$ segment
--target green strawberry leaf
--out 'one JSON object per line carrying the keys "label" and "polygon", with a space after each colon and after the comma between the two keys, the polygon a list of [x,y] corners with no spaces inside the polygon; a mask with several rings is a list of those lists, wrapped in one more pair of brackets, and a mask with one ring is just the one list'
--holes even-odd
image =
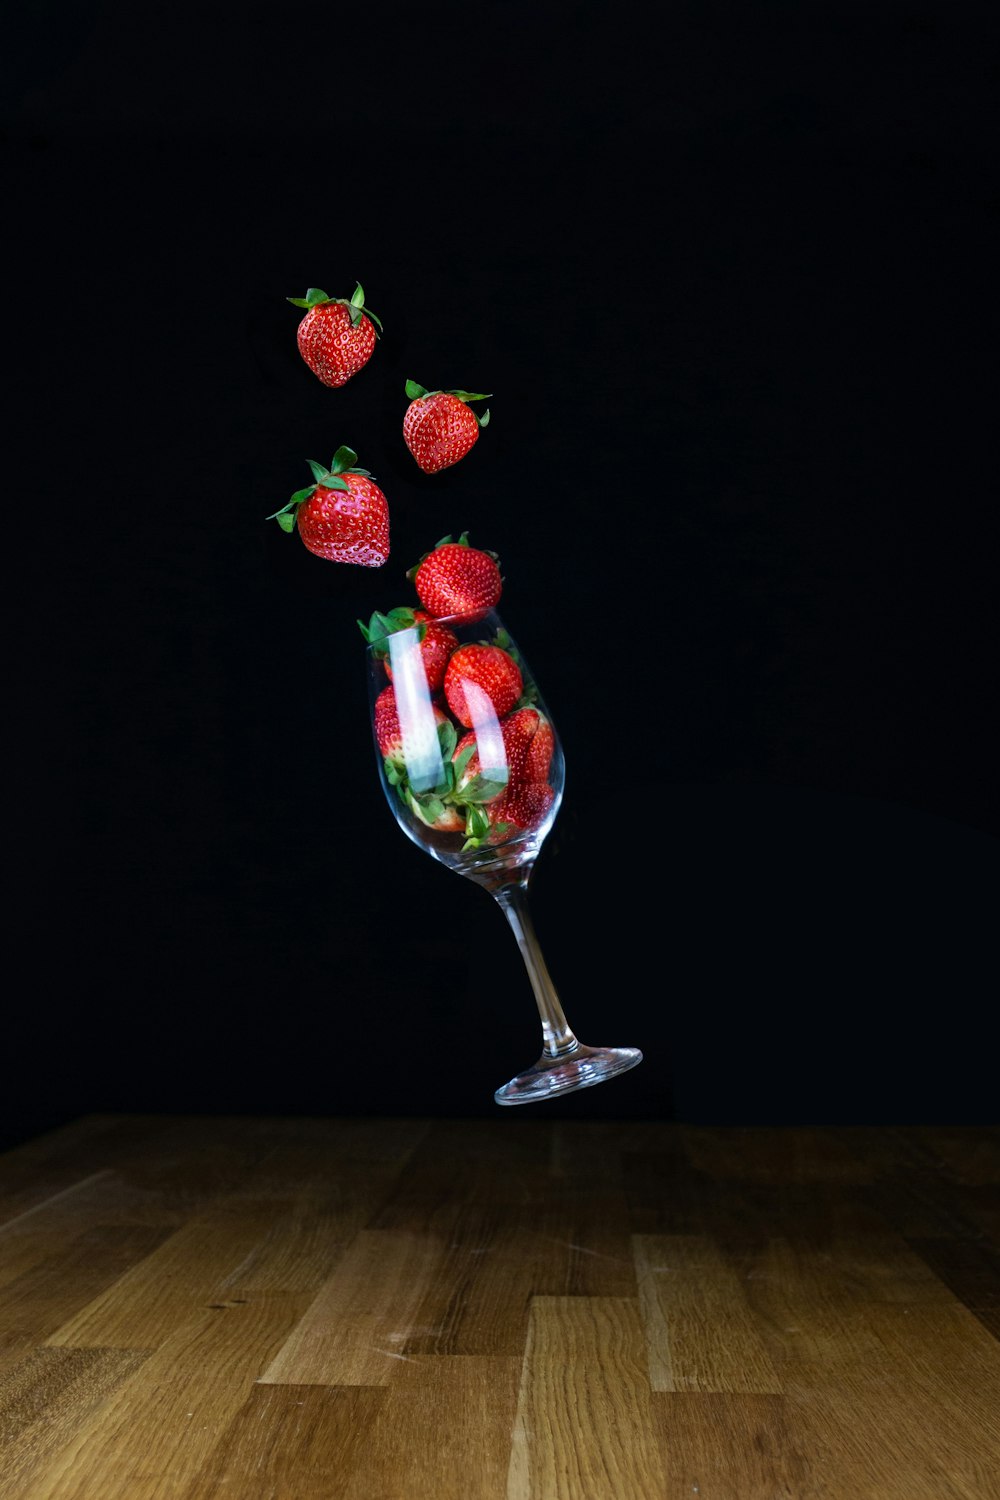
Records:
{"label": "green strawberry leaf", "polygon": [[308,459],[307,463],[311,470],[316,481],[321,482],[324,476],[329,472],[326,466],[315,460]]}
{"label": "green strawberry leaf", "polygon": [[470,807],[467,814],[466,825],[466,833],[469,838],[482,839],[488,834],[490,827],[489,816],[479,807]]}
{"label": "green strawberry leaf", "polygon": [[493,393],[472,393],[458,389],[450,389],[446,392],[456,397],[460,400],[466,403],[490,399]]}
{"label": "green strawberry leaf", "polygon": [[446,769],[451,770],[451,758],[457,745],[457,732],[450,720],[438,725],[437,731],[442,757],[447,764]]}
{"label": "green strawberry leaf", "polygon": [[316,288],[309,288],[306,295],[306,299],[310,306],[316,305],[334,300],[323,290]]}
{"label": "green strawberry leaf", "polygon": [[460,779],[476,749],[475,743],[471,743],[465,747],[454,763],[454,768],[456,780]]}
{"label": "green strawberry leaf", "polygon": [[364,304],[364,294],[362,286],[360,282],[358,282],[350,300],[351,307],[361,308]]}
{"label": "green strawberry leaf", "polygon": [[480,428],[484,428],[488,426],[490,422],[490,410],[487,408],[483,414],[477,417],[478,423]]}
{"label": "green strawberry leaf", "polygon": [[454,767],[450,761],[445,761],[443,768],[443,780],[440,787],[440,794],[451,799],[455,791],[455,774]]}
{"label": "green strawberry leaf", "polygon": [[294,306],[308,310],[310,309],[312,305],[307,299],[289,297],[285,299]]}
{"label": "green strawberry leaf", "polygon": [[494,800],[505,790],[508,778],[506,774],[494,772],[492,777],[481,774],[474,777],[462,791],[462,799],[468,803],[484,804]]}
{"label": "green strawberry leaf", "polygon": [[376,648],[376,655],[383,659],[386,654],[385,640],[394,633],[417,626],[417,641],[421,644],[427,633],[427,622],[416,622],[413,609],[407,606],[400,606],[386,613],[374,611],[367,626],[358,622],[367,641]]}
{"label": "green strawberry leaf", "polygon": [[278,513],[275,518],[283,531],[290,534],[295,528],[295,517],[293,513]]}
{"label": "green strawberry leaf", "polygon": [[370,308],[365,308],[365,316],[375,325],[377,330],[376,337],[384,331],[383,325],[380,319],[372,312]]}
{"label": "green strawberry leaf", "polygon": [[515,647],[509,634],[505,628],[501,626],[497,631],[491,642],[486,642],[482,644],[491,644],[505,651],[515,663],[520,664],[520,654]]}
{"label": "green strawberry leaf", "polygon": [[293,510],[315,492],[316,486],[314,485],[301,490],[297,491],[290,497],[289,501],[276,512],[270,515],[265,519],[273,519]]}
{"label": "green strawberry leaf", "polygon": [[425,388],[414,381],[407,379],[405,383],[405,393],[410,400],[414,400],[423,398],[429,395],[429,391]]}
{"label": "green strawberry leaf", "polygon": [[434,823],[443,815],[445,810],[443,802],[436,796],[425,794],[420,796],[411,796],[410,805],[412,809],[422,821],[429,825]]}
{"label": "green strawberry leaf", "polygon": [[346,445],[338,448],[330,464],[330,473],[339,474],[345,471],[352,470],[358,459],[357,453]]}
{"label": "green strawberry leaf", "polygon": [[345,480],[330,472],[321,481],[322,486],[327,489],[336,490],[350,493],[350,487]]}

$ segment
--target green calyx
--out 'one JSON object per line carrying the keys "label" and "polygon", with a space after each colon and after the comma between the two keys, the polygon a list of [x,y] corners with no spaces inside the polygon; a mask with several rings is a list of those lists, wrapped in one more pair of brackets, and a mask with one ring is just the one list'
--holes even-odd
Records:
{"label": "green calyx", "polygon": [[[461,389],[439,390],[429,390],[414,381],[407,379],[405,383],[405,393],[410,401],[428,398],[442,394],[448,394],[467,404],[492,398],[492,393],[472,393]],[[487,426],[490,420],[490,413],[488,408],[482,415],[474,414],[478,423],[481,428]]]}
{"label": "green calyx", "polygon": [[[447,545],[455,545],[470,548],[469,535],[467,531],[463,531],[457,539],[451,535],[447,535],[437,542],[434,547],[422,555],[416,564],[407,571],[406,576],[409,580],[413,581],[418,570],[425,560],[439,549]],[[489,549],[477,548],[472,550],[483,552],[499,565],[499,557],[497,553]]]}
{"label": "green calyx", "polygon": [[464,812],[466,838],[477,841],[463,847],[477,847],[484,842],[492,827],[486,805],[493,802],[506,790],[509,770],[505,767],[480,772],[464,786],[458,786],[476,747],[470,745],[453,761],[457,740],[455,725],[448,721],[438,725],[437,731],[441,756],[441,774],[435,786],[415,791],[408,778],[405,762],[399,758],[384,759],[385,779],[396,791],[402,804],[427,826],[433,826],[450,807]]}
{"label": "green calyx", "polygon": [[349,492],[350,488],[343,476],[349,474],[373,479],[369,471],[356,467],[358,454],[348,446],[341,446],[336,452],[328,468],[316,460],[307,460],[315,481],[312,485],[296,491],[285,505],[265,519],[276,519],[281,529],[287,533],[293,532],[298,507],[312,496],[319,487]]}
{"label": "green calyx", "polygon": [[294,306],[310,311],[318,306],[334,303],[345,306],[349,311],[352,324],[356,328],[360,323],[362,315],[367,316],[376,327],[379,334],[383,329],[381,321],[371,310],[364,305],[364,292],[360,281],[350,299],[330,297],[323,289],[308,288],[305,298],[285,298]]}
{"label": "green calyx", "polygon": [[373,613],[367,626],[360,620],[356,621],[366,642],[374,648],[374,653],[379,660],[384,659],[388,653],[387,639],[391,635],[418,625],[418,642],[422,642],[427,632],[427,622],[417,622],[414,610],[408,607],[397,607],[384,614],[378,611]]}

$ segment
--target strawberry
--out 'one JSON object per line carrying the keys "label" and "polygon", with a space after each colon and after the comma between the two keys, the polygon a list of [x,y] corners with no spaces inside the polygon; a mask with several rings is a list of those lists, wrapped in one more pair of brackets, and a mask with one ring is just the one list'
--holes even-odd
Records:
{"label": "strawberry", "polygon": [[384,762],[386,778],[395,789],[403,805],[425,825],[443,832],[461,832],[466,825],[466,810],[443,800],[454,790],[454,775],[451,764],[456,738],[455,728],[441,709],[432,704],[440,751],[440,783],[430,787],[425,780],[418,788],[411,784],[394,687],[388,686],[379,695],[375,703],[373,718],[375,737]]}
{"label": "strawberry", "polygon": [[456,771],[456,789],[460,792],[477,776],[482,774],[481,752],[485,754],[488,765],[486,774],[493,779],[499,779],[511,786],[526,781],[543,781],[547,775],[554,747],[554,736],[550,724],[536,708],[526,707],[510,714],[499,723],[499,737],[486,726],[486,732],[471,730],[459,740],[453,758]]}
{"label": "strawberry", "polygon": [[480,429],[489,424],[490,414],[488,408],[481,417],[470,409],[468,403],[489,399],[488,394],[476,394],[460,390],[430,391],[410,379],[405,382],[405,391],[410,402],[403,419],[403,435],[407,446],[422,471],[431,474],[453,465],[463,458],[478,440]]}
{"label": "strawberry", "polygon": [[[383,758],[394,761],[402,768],[406,762],[394,687],[388,686],[381,692],[376,700],[374,711],[374,726],[376,739]],[[436,706],[432,705],[435,723],[439,728],[446,724],[454,736],[454,731],[445,713]]]}
{"label": "strawberry", "polygon": [[510,787],[505,792],[489,809],[491,828],[490,843],[504,842],[518,831],[534,831],[544,821],[553,803],[555,795],[553,788],[544,782],[523,782]]}
{"label": "strawberry", "polygon": [[550,722],[536,709],[526,708],[520,712],[527,714],[534,714],[537,718],[537,725],[526,752],[523,768],[524,781],[531,783],[544,783],[548,777],[555,746],[555,738]]}
{"label": "strawberry", "polygon": [[[501,720],[502,752],[489,732],[469,732],[458,741],[453,757],[455,785],[454,801],[466,805],[466,849],[479,848],[485,841],[494,844],[505,841],[519,831],[532,831],[544,821],[556,793],[545,782],[554,749],[554,734],[548,720],[535,707],[524,707]],[[488,762],[503,762],[482,768],[483,755]]]}
{"label": "strawberry", "polygon": [[467,533],[463,533],[456,543],[451,536],[445,537],[406,574],[413,581],[421,603],[430,616],[437,618],[455,615],[476,619],[499,602],[502,590],[502,581],[495,553],[474,549],[469,545]]}
{"label": "strawberry", "polygon": [[422,628],[420,638],[420,651],[430,693],[437,693],[442,686],[448,659],[459,643],[454,633],[436,620],[431,620],[425,612],[404,607],[398,607],[387,614],[373,613],[367,627],[361,620],[357,622],[367,642],[373,646],[374,654],[383,662],[388,678],[392,680],[392,670],[387,639],[389,635],[418,625]]}
{"label": "strawberry", "polygon": [[444,689],[448,705],[456,719],[466,727],[493,716],[501,718],[511,710],[522,694],[523,682],[520,670],[510,655],[500,647],[481,644],[470,644],[461,647],[451,655],[445,674]]}
{"label": "strawberry", "polygon": [[304,545],[316,555],[333,561],[375,567],[383,565],[389,556],[389,514],[386,499],[367,470],[356,468],[357,454],[347,446],[337,450],[328,469],[314,460],[307,460],[315,478],[314,484],[293,494],[285,506],[267,519],[276,519],[284,532],[290,532],[297,527]]}
{"label": "strawberry", "polygon": [[351,299],[331,298],[319,288],[309,288],[305,298],[287,298],[294,305],[307,310],[298,327],[297,340],[300,353],[308,366],[324,385],[335,388],[341,387],[367,363],[373,352],[377,335],[374,324],[381,330],[381,321],[369,310],[364,310],[364,292],[359,282]]}

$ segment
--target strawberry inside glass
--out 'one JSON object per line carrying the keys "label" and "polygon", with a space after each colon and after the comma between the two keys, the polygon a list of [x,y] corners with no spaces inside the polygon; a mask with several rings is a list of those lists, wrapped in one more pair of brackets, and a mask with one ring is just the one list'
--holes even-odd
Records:
{"label": "strawberry inside glass", "polygon": [[564,760],[559,738],[529,666],[495,610],[429,620],[423,612],[399,608],[362,626],[368,645],[372,722],[380,773],[387,800],[404,833],[432,857],[484,887],[495,897],[512,927],[526,965],[541,1015],[544,1051],[538,1063],[499,1089],[494,1097],[502,1105],[530,1102],[599,1083],[636,1065],[642,1058],[637,1048],[586,1048],[570,1030],[533,931],[526,894],[535,860],[560,808],[564,783]]}

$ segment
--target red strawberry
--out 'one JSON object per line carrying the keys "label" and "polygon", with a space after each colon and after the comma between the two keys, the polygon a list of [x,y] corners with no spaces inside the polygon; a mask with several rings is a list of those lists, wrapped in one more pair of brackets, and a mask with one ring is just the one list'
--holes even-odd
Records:
{"label": "red strawberry", "polygon": [[392,680],[392,671],[388,642],[388,635],[420,625],[424,627],[420,645],[420,651],[429,689],[434,694],[442,687],[448,659],[459,643],[454,633],[436,620],[431,620],[425,612],[400,606],[386,614],[373,613],[367,626],[359,619],[358,624],[367,642],[372,645],[376,656],[383,662],[388,678]]}
{"label": "red strawberry", "polygon": [[413,580],[420,601],[429,615],[436,618],[458,615],[475,620],[499,602],[502,590],[502,581],[495,553],[471,548],[466,532],[456,542],[448,535],[406,575]]}
{"label": "red strawberry", "polygon": [[508,787],[526,781],[543,781],[547,775],[554,744],[553,732],[547,720],[534,707],[526,707],[509,715],[499,723],[499,736],[491,735],[489,725],[479,733],[471,729],[458,743],[452,758],[456,766],[456,790],[460,792],[482,771],[482,754],[487,758],[486,774],[500,772],[505,774]]}
{"label": "red strawberry", "polygon": [[524,709],[524,713],[537,715],[537,726],[527,750],[523,769],[525,781],[538,783],[546,781],[553,756],[555,744],[555,738],[551,723],[536,709]]}
{"label": "red strawberry", "polygon": [[[375,736],[383,758],[405,765],[404,743],[393,686],[388,686],[381,692],[376,700],[373,717]],[[442,710],[432,705],[436,725],[449,724],[449,720]]]}
{"label": "red strawberry", "polygon": [[383,565],[389,556],[389,514],[386,499],[367,470],[356,468],[357,454],[347,446],[337,450],[328,470],[316,461],[308,460],[316,482],[292,495],[288,503],[267,519],[276,519],[284,531],[291,532],[297,526],[304,545],[316,555],[333,561],[375,567]]}
{"label": "red strawberry", "polygon": [[495,803],[491,804],[488,810],[492,831],[490,838],[491,843],[503,842],[519,831],[532,831],[539,827],[547,816],[555,798],[554,789],[544,782],[525,782],[509,787]]}
{"label": "red strawberry", "polygon": [[381,321],[369,310],[364,313],[364,291],[359,282],[351,299],[331,298],[319,288],[309,288],[305,298],[287,298],[294,305],[308,310],[298,326],[297,341],[301,356],[323,384],[334,388],[341,387],[367,363],[373,352],[377,335],[373,323],[381,330]]}
{"label": "red strawberry", "polygon": [[455,743],[455,729],[443,711],[432,705],[441,756],[442,784],[436,787],[426,787],[426,781],[416,790],[411,783],[407,762],[403,732],[399,718],[395,689],[390,685],[380,693],[375,703],[373,718],[376,741],[385,762],[385,775],[405,808],[426,826],[442,832],[460,832],[466,827],[467,811],[443,800],[453,786],[454,776],[444,776],[444,769]]}
{"label": "red strawberry", "polygon": [[449,708],[462,725],[469,728],[477,721],[488,720],[490,716],[501,718],[511,710],[522,694],[523,684],[521,672],[512,657],[501,648],[489,645],[472,644],[459,647],[451,656],[445,674],[444,689]]}
{"label": "red strawberry", "polygon": [[412,380],[406,380],[405,390],[410,402],[403,419],[403,435],[407,446],[422,471],[431,474],[453,465],[465,456],[478,440],[480,429],[489,424],[490,414],[488,408],[480,418],[466,403],[488,399],[488,394],[475,394],[461,390],[429,391]]}

